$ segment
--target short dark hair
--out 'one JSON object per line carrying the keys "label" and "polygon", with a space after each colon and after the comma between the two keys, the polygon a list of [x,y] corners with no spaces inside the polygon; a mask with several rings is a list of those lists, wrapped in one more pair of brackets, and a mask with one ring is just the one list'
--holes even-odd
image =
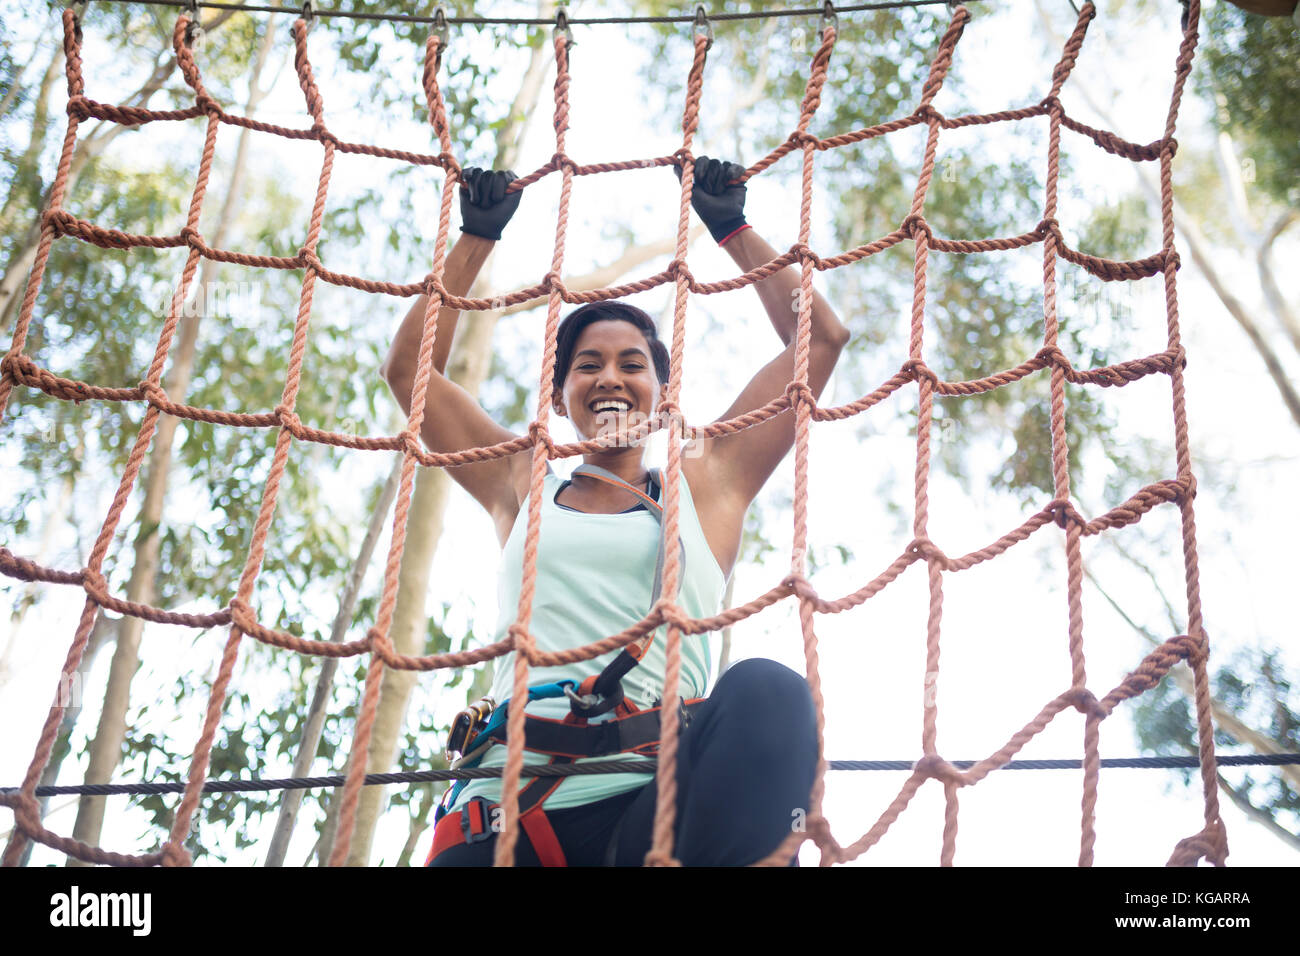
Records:
{"label": "short dark hair", "polygon": [[639,329],[646,338],[657,377],[661,385],[667,384],[669,377],[669,354],[667,348],[659,338],[654,320],[645,311],[623,302],[615,301],[601,301],[582,306],[572,312],[561,321],[557,334],[556,361],[554,375],[554,386],[556,393],[561,390],[567,376],[577,342],[583,330],[594,322],[606,320],[616,320],[629,322]]}

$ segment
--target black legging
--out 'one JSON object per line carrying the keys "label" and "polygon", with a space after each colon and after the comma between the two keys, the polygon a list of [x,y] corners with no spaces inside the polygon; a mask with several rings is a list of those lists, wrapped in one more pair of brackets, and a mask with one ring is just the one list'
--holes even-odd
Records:
{"label": "black legging", "polygon": [[[744,865],[766,857],[806,817],[816,764],[815,711],[806,681],[788,668],[769,660],[751,659],[738,662],[721,676],[713,692],[680,735],[677,775],[678,793],[675,854],[685,865]],[[570,866],[640,866],[651,846],[657,784],[651,783],[631,792],[577,807],[546,812]],[[450,847],[431,862],[430,866],[486,866],[492,863],[495,840]],[[522,832],[516,850],[516,865],[537,867],[539,860]]]}

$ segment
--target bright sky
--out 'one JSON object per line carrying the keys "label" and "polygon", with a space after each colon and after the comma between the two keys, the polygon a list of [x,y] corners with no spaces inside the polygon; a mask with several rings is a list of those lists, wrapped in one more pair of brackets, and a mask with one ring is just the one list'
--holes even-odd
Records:
{"label": "bright sky", "polygon": [[[1259,637],[1281,645],[1294,632],[1276,537],[1295,517],[1255,505],[1296,484],[1300,443],[1249,348],[1190,267],[1179,276],[1195,457],[1233,476],[1237,497],[1223,505],[1203,490],[1197,501],[1204,604],[1215,655]],[[981,758],[995,751],[1069,682],[1062,534],[1048,528],[988,565],[945,578],[943,653],[938,693],[940,751],[952,759]],[[914,759],[919,753],[926,603],[925,573],[918,565],[862,608],[817,620],[830,759]],[[815,553],[847,544],[854,559],[818,568],[812,580],[823,597],[847,595],[881,571],[909,541],[914,443],[896,409],[914,415],[915,389],[904,389],[866,419],[814,426],[810,537]],[[1006,772],[962,791],[958,864],[1071,865],[1078,855],[1080,772]],[[677,147],[676,117],[649,117],[636,108],[635,66],[649,54],[633,34],[607,27],[580,36],[574,56],[569,153],[582,162],[666,154]],[[1201,826],[1199,784],[1162,771],[1117,770],[1102,773],[1097,824],[1099,865],[1157,865]],[[695,422],[715,417],[777,345],[752,291],[691,300],[683,408]],[[1144,29],[1137,52],[1116,21],[1098,18],[1072,81],[1105,91],[1120,80],[1150,96],[1103,96],[1125,137],[1146,143],[1161,135],[1178,38],[1173,15]],[[1019,0],[999,15],[980,5],[958,49],[958,65],[979,108],[993,110],[1035,103],[1046,91],[1051,64],[1042,58],[1032,7]],[[15,675],[0,700],[0,716],[12,730],[0,751],[0,783],[16,784],[23,776],[80,604],[50,598],[16,635]],[[578,181],[568,260],[575,275],[613,256],[618,245],[599,236],[609,222],[662,223],[640,231],[647,240],[670,234],[676,217],[676,185],[662,169]],[[445,536],[433,570],[430,603],[452,602],[451,626],[472,620],[481,635],[494,617],[497,548],[486,517],[462,495],[449,508]],[[979,477],[967,489],[935,468],[931,483],[931,536],[950,556],[966,553],[994,540],[1034,511],[988,491]],[[497,288],[524,286],[546,271],[559,184],[555,176],[528,192],[497,256]],[[1089,586],[1084,605],[1089,684],[1099,698],[1137,664],[1147,648]],[[869,828],[903,783],[905,773],[832,773],[825,808],[840,841],[850,843]],[[942,791],[930,782],[863,865],[933,865],[938,859],[943,816]],[[736,570],[736,602],[741,603],[770,588],[788,569],[791,455],[763,494],[774,558]],[[1110,201],[1135,187],[1132,171],[1067,133],[1079,198],[1063,202],[1061,217],[1068,235],[1091,203]],[[213,672],[224,634],[213,632],[197,654],[163,628],[149,628],[133,701],[161,691],[179,666]],[[1131,439],[1172,440],[1168,379],[1155,377],[1101,396]],[[392,143],[402,130],[347,102],[346,86],[318,38],[311,49],[330,125],[341,137]],[[804,670],[795,605],[787,600],[736,627],[733,656],[769,656]],[[749,219],[779,249],[796,239],[797,188],[768,177],[750,185]],[[1085,541],[1084,556],[1119,601],[1144,613],[1154,604],[1150,588],[1113,554],[1128,531]],[[1234,865],[1294,865],[1294,854],[1222,800]],[[1163,295],[1151,282],[1121,293],[1135,317],[1131,357],[1164,349]],[[542,315],[541,310],[504,319],[496,340],[520,357],[522,381],[534,378]],[[1083,717],[1067,711],[1020,753],[1021,758],[1081,756]],[[1182,592],[1177,513],[1167,506],[1143,521],[1169,548],[1161,579],[1175,598]],[[262,138],[255,145],[298,174],[305,199],[319,164],[319,147]],[[518,168],[532,170],[552,154],[548,81]],[[287,70],[260,118],[300,126],[301,95]],[[1138,754],[1125,707],[1101,726],[1102,756]],[[702,241],[690,251],[693,273],[708,281],[735,273],[728,257]],[[1102,494],[1107,462],[1095,461],[1076,499],[1090,516],[1118,503]],[[331,293],[316,309],[391,312],[394,329],[406,305]],[[134,848],[144,827],[136,814],[110,814],[105,843],[117,849]],[[393,861],[405,837],[404,811],[383,819],[373,860]],[[904,359],[906,314],[899,314],[900,339],[865,359],[882,382]],[[332,196],[367,183],[367,164],[351,157],[338,163]],[[109,654],[88,678],[83,726],[94,726]],[[725,154],[730,145],[710,138],[707,102],[696,154]],[[861,330],[870,302],[836,302],[847,325]],[[338,483],[368,482],[387,465],[368,458]],[[661,289],[633,301],[660,316],[670,293]],[[839,404],[858,397],[834,379],[822,403]],[[1066,109],[1086,122],[1102,126],[1066,87]],[[836,188],[822,177],[816,198],[823,222]],[[288,860],[303,860],[312,842],[304,826]],[[49,819],[58,832],[70,832],[74,811],[65,808]],[[1243,290],[1252,289],[1249,263],[1229,263]],[[1032,267],[1042,255],[1035,246],[1024,259],[1008,256],[1009,269]],[[974,476],[997,461],[988,449],[969,464]],[[842,42],[869,42],[845,16]],[[812,240],[819,253],[834,253],[828,229]],[[432,236],[437,197],[431,189],[424,219]],[[1062,2],[1054,23],[1067,31],[1074,15]],[[79,782],[83,770],[68,762],[60,782]],[[40,847],[32,863],[58,863],[62,857]],[[186,719],[197,736],[199,701]],[[727,81],[705,73],[716,96]],[[1189,96],[1184,123],[1200,120]],[[417,130],[411,148],[426,148],[427,135]],[[463,698],[437,704],[454,712]]]}

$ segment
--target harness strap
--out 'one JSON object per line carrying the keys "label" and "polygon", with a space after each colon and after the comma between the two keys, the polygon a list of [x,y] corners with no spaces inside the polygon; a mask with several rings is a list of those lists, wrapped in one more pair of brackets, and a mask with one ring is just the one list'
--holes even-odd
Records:
{"label": "harness strap", "polygon": [[[570,694],[572,712],[576,715],[589,718],[614,709],[622,702],[621,678],[638,665],[654,642],[654,631],[631,643],[596,677],[585,681],[577,694]],[[573,475],[584,475],[620,488],[640,498],[660,523],[661,532],[650,606],[654,606],[661,597],[667,545],[663,530],[663,505],[614,473],[595,465],[583,464],[574,470]],[[683,539],[679,535],[678,542],[682,567],[685,567],[686,553]],[[663,477],[656,468],[651,472],[663,493]],[[680,594],[681,579],[679,575],[677,588]]]}

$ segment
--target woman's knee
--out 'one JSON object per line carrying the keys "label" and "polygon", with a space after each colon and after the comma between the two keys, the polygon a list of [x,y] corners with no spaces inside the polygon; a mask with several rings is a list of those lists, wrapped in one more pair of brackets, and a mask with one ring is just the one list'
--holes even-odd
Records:
{"label": "woman's knee", "polygon": [[809,687],[805,679],[793,670],[775,661],[764,659],[754,658],[737,661],[721,675],[713,694],[714,698],[725,698],[730,704],[759,712],[777,710],[787,719],[807,720],[815,723],[815,709]]}

